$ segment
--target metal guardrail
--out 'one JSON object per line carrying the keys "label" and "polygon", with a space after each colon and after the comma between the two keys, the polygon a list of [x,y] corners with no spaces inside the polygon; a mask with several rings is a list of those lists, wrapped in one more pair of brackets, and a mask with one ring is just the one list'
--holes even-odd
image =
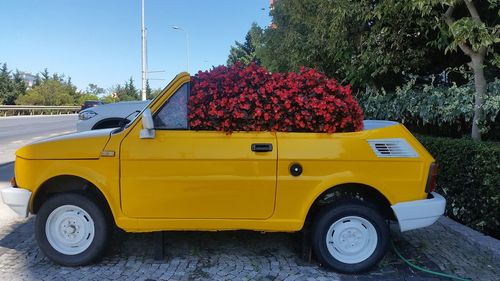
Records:
{"label": "metal guardrail", "polygon": [[9,116],[32,115],[49,115],[70,114],[75,114],[80,110],[80,106],[48,106],[26,105],[0,105],[0,116]]}

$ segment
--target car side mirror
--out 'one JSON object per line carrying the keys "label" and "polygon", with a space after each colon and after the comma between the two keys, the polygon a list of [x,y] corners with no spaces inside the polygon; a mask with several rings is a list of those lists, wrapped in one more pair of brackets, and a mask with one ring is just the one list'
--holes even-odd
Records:
{"label": "car side mirror", "polygon": [[142,124],[143,128],[140,132],[140,138],[143,139],[151,139],[155,138],[155,134],[154,125],[152,114],[150,109],[145,109],[142,115]]}

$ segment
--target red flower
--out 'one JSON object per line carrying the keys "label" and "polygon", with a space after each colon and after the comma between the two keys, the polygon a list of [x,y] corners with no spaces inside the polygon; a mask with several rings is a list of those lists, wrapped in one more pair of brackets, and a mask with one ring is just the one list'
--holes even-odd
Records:
{"label": "red flower", "polygon": [[237,131],[306,131],[331,133],[361,130],[363,117],[362,110],[352,96],[350,86],[340,86],[335,79],[329,78],[313,69],[301,68],[299,73],[270,73],[264,68],[251,63],[247,68],[237,63],[230,67],[222,66],[214,67],[211,71],[198,72],[192,79],[192,90],[188,103],[188,115],[190,127],[195,130],[219,130],[228,132]]}

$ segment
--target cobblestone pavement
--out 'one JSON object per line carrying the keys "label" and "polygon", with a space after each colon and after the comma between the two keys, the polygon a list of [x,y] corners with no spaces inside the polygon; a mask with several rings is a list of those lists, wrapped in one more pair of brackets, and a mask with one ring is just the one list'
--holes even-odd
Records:
{"label": "cobblestone pavement", "polygon": [[[33,232],[33,217],[26,219],[12,219],[0,221],[0,280],[149,280],[328,280],[444,280],[412,269],[406,265],[390,250],[378,267],[363,275],[345,275],[325,270],[316,261],[308,262],[300,258],[300,235],[285,233],[263,233],[242,231],[222,232],[167,232],[164,236],[166,254],[164,259],[159,261],[154,259],[155,250],[159,246],[158,234],[132,234],[116,231],[108,253],[99,263],[91,266],[72,268],[62,267],[54,264],[41,253],[36,244]],[[393,240],[402,254],[419,265],[434,270],[440,270],[477,280],[499,280],[500,272],[500,261],[478,251],[474,247],[448,231],[438,223],[431,227],[401,234],[393,230]]]}

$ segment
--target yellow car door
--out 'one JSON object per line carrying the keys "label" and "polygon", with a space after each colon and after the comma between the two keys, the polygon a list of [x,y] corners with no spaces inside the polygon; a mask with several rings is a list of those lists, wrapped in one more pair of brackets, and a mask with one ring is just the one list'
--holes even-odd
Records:
{"label": "yellow car door", "polygon": [[231,134],[214,131],[192,131],[188,129],[187,110],[187,102],[189,94],[189,83],[178,85],[171,86],[169,98],[153,112],[154,128],[154,138],[140,138],[141,123],[137,123],[122,142],[120,153],[120,177],[122,210],[127,216],[137,218],[210,219],[264,219],[273,215],[276,191],[276,165],[277,157],[276,134],[268,132],[235,132]]}

